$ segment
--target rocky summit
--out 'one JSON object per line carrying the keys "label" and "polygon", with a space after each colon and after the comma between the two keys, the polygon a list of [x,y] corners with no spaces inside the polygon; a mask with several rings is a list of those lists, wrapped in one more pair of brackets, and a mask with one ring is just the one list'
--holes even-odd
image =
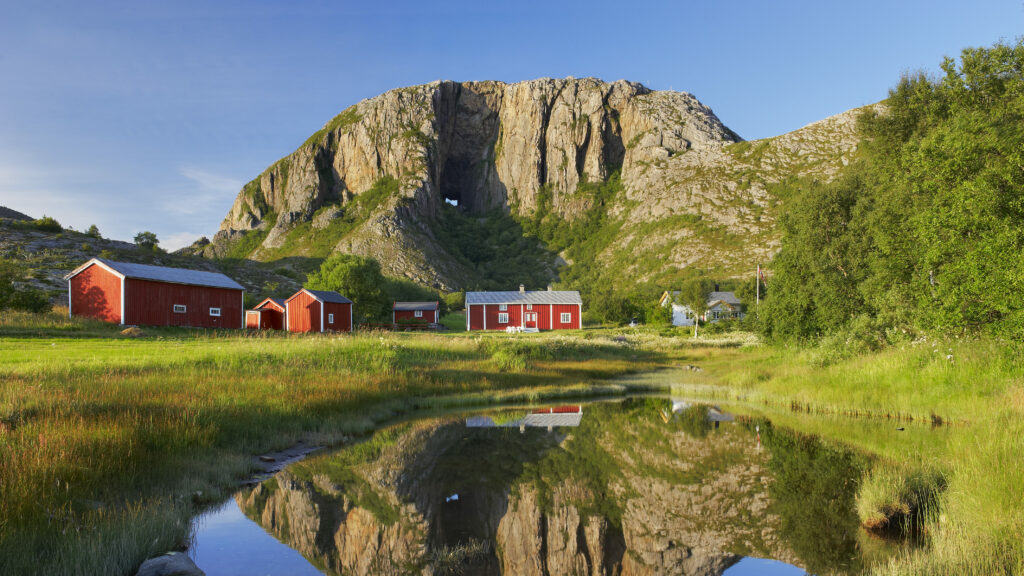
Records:
{"label": "rocky summit", "polygon": [[[581,219],[596,222],[588,234],[590,266],[602,267],[617,281],[639,283],[663,280],[690,267],[725,275],[741,275],[777,251],[772,184],[797,176],[832,177],[848,161],[857,144],[854,110],[775,138],[746,143],[708,108],[689,93],[651,90],[634,82],[565,78],[512,83],[443,81],[390,91],[350,106],[294,151],[243,187],[213,240],[197,242],[190,250],[211,258],[238,257],[309,268],[334,251],[377,258],[386,273],[445,290],[479,287],[488,281],[481,259],[514,259],[500,247],[521,244],[525,231],[547,229],[551,238]],[[491,256],[473,255],[465,235],[453,238],[451,229],[506,217],[521,223],[498,235]],[[561,267],[573,265],[572,237],[559,244],[542,235],[536,237],[538,278],[556,279]]]}

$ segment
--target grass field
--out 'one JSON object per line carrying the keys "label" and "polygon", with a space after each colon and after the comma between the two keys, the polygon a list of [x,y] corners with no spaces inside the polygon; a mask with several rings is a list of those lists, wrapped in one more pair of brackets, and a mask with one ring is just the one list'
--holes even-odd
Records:
{"label": "grass field", "polygon": [[551,334],[512,338],[504,334],[363,333],[339,336],[234,333],[175,329],[145,329],[143,338],[122,337],[116,326],[68,319],[57,313],[40,316],[7,312],[0,315],[0,574],[129,574],[147,557],[184,545],[188,518],[202,505],[220,500],[251,473],[253,455],[297,443],[333,444],[404,414],[426,408],[614,392],[623,389],[603,382],[619,375],[665,364],[667,355],[598,338]]}
{"label": "grass field", "polygon": [[[624,391],[627,387],[674,386],[683,394],[751,405],[778,424],[877,454],[876,466],[861,485],[859,508],[863,520],[923,516],[915,521],[930,543],[874,570],[882,574],[1024,574],[1024,456],[1024,346],[990,340],[920,340],[869,354],[823,361],[816,350],[757,345],[756,339],[742,333],[695,341],[684,332],[648,329],[590,330],[569,333],[509,336],[502,333],[364,333],[331,337],[146,328],[141,339],[121,336],[119,327],[49,315],[0,313],[0,574],[130,574],[147,557],[184,546],[189,518],[205,505],[219,501],[252,472],[252,456],[302,442],[332,445],[416,410]],[[680,363],[698,365],[703,371],[644,372]]]}
{"label": "grass field", "polygon": [[[1024,451],[1024,346],[1018,343],[985,339],[925,339],[822,366],[814,350],[778,348],[694,350],[687,357],[705,370],[689,377],[679,391],[765,406],[774,422],[821,435],[881,456],[879,463],[860,488],[861,520],[878,521],[878,515],[911,510],[935,496],[938,506],[928,506],[919,528],[928,536],[929,546],[913,550],[874,571],[881,574],[1024,574]],[[943,433],[921,433],[920,429],[941,424]],[[888,422],[887,433],[879,433],[879,423]]]}

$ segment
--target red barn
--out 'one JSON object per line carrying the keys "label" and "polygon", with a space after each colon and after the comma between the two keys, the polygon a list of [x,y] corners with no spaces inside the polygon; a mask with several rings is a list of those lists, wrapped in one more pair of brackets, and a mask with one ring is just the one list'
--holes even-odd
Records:
{"label": "red barn", "polygon": [[285,327],[290,332],[317,332],[340,331],[348,332],[352,331],[352,301],[333,291],[310,290],[303,288],[285,301]]}
{"label": "red barn", "polygon": [[437,323],[439,320],[439,302],[435,301],[431,302],[393,302],[393,324],[406,323]]}
{"label": "red barn", "polygon": [[467,330],[503,330],[510,327],[516,327],[531,331],[538,330],[582,329],[582,300],[578,291],[527,291],[521,285],[519,291],[479,292],[466,292],[466,307]]}
{"label": "red barn", "polygon": [[127,325],[176,326],[240,329],[244,326],[244,287],[221,273],[120,262],[97,258],[93,258],[67,275],[69,298],[69,315],[86,317]]}
{"label": "red barn", "polygon": [[267,298],[253,309],[246,311],[246,328],[250,329],[275,330],[284,330],[284,325],[285,303],[284,299],[274,298]]}

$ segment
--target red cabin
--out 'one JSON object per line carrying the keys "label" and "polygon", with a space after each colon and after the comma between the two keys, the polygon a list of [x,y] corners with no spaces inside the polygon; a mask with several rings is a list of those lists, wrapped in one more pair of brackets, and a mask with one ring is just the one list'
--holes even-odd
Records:
{"label": "red cabin", "polygon": [[253,309],[246,311],[246,328],[266,330],[270,329],[277,330],[284,330],[284,325],[285,303],[284,299],[274,298],[267,298]]}
{"label": "red cabin", "polygon": [[439,302],[435,301],[431,302],[393,302],[393,324],[416,324],[439,323]]}
{"label": "red cabin", "polygon": [[285,313],[284,320],[286,328],[289,332],[327,332],[331,331],[352,332],[352,301],[337,293],[332,291],[311,290],[303,288],[285,301]]}
{"label": "red cabin", "polygon": [[67,275],[69,298],[69,315],[92,318],[124,325],[177,326],[241,329],[244,323],[244,287],[222,273],[119,262],[98,258],[93,258]]}
{"label": "red cabin", "polygon": [[578,291],[528,291],[521,285],[519,291],[485,292],[466,292],[466,308],[467,330],[504,330],[510,327],[530,331],[569,329],[582,329],[582,300]]}

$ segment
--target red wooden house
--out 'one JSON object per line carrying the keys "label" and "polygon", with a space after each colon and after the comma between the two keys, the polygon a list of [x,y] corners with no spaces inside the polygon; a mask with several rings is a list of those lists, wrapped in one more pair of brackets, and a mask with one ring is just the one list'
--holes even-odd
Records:
{"label": "red wooden house", "polygon": [[178,326],[241,329],[244,323],[244,287],[221,273],[120,262],[97,258],[93,258],[67,275],[69,298],[69,315],[92,318],[127,325]]}
{"label": "red wooden house", "polygon": [[512,327],[531,331],[538,330],[582,329],[582,300],[578,291],[528,291],[521,285],[519,291],[479,292],[466,292],[466,305],[467,330],[502,330]]}
{"label": "red wooden house", "polygon": [[351,332],[353,327],[352,318],[352,301],[334,291],[325,291],[313,290],[303,288],[285,301],[285,314],[284,318],[286,329],[290,332],[321,332],[338,331]]}
{"label": "red wooden house", "polygon": [[393,324],[408,323],[437,323],[439,320],[439,302],[435,301],[431,302],[393,302]]}
{"label": "red wooden house", "polygon": [[284,330],[284,325],[285,303],[284,299],[276,298],[267,298],[251,310],[246,310],[246,328],[250,329],[275,330]]}

